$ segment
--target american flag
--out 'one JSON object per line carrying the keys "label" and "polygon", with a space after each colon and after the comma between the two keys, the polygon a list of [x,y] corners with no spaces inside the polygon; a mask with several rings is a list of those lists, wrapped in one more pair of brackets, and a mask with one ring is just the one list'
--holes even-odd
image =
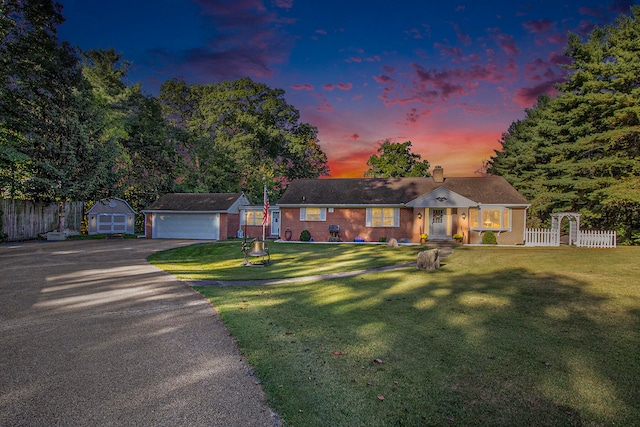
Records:
{"label": "american flag", "polygon": [[268,218],[269,202],[266,184],[264,187],[264,206],[263,213],[262,226],[264,226],[268,224]]}

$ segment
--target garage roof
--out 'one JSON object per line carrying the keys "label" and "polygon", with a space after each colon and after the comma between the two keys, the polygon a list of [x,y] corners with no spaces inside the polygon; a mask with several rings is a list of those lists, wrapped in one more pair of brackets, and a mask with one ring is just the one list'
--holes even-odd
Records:
{"label": "garage roof", "polygon": [[165,211],[188,212],[226,212],[238,206],[240,201],[242,204],[248,204],[248,200],[243,193],[170,193],[162,196],[143,211]]}

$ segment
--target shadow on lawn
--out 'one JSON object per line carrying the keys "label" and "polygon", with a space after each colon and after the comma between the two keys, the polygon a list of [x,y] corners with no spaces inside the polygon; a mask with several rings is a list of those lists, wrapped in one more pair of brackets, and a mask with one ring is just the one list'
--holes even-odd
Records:
{"label": "shadow on lawn", "polygon": [[[533,274],[522,268],[508,268],[492,274],[458,274],[441,270],[431,274],[409,269],[375,275],[313,283],[229,290],[247,302],[249,310],[221,309],[222,314],[250,358],[258,360],[257,371],[269,368],[259,366],[260,351],[278,351],[283,336],[276,334],[267,339],[274,342],[250,343],[240,330],[233,330],[234,317],[254,316],[251,321],[277,325],[283,335],[295,330],[295,345],[310,366],[321,359],[330,366],[338,383],[350,377],[353,384],[369,383],[371,359],[380,358],[391,375],[401,376],[405,391],[375,390],[386,395],[401,396],[397,402],[387,398],[384,406],[373,404],[367,412],[376,425],[418,425],[449,420],[462,425],[565,425],[634,423],[640,415],[640,367],[636,356],[639,346],[640,314],[637,308],[627,308],[613,301],[613,296],[597,295],[587,290],[589,284],[558,274]],[[295,391],[298,400],[314,402],[320,399],[313,389]],[[326,358],[332,349],[344,352],[345,358]],[[282,364],[290,363],[290,349],[282,353]],[[202,291],[213,296],[222,290]],[[292,417],[291,422],[296,422],[297,414],[282,414]],[[327,415],[326,422],[341,424]],[[223,302],[214,296],[214,304]]]}

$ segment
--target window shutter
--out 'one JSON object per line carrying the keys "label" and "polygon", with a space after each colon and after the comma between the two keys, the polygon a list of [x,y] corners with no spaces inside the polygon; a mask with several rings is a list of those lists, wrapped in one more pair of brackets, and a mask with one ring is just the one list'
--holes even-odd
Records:
{"label": "window shutter", "polygon": [[366,208],[366,225],[367,227],[371,227],[372,225],[372,212],[371,208]]}
{"label": "window shutter", "polygon": [[398,208],[394,208],[394,227],[399,227],[400,225],[400,209]]}
{"label": "window shutter", "polygon": [[305,221],[306,219],[306,208],[300,208],[300,221]]}
{"label": "window shutter", "polygon": [[321,208],[320,211],[320,220],[322,221],[326,221],[326,208]]}

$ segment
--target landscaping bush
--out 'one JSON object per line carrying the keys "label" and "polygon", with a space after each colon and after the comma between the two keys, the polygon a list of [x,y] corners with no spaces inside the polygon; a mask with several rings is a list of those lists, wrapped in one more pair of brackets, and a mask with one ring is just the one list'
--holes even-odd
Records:
{"label": "landscaping bush", "polygon": [[306,229],[302,231],[300,235],[300,241],[305,241],[307,242],[311,240],[311,233],[307,230]]}
{"label": "landscaping bush", "polygon": [[494,232],[492,231],[487,231],[483,233],[482,240],[482,244],[488,244],[495,245],[497,244],[497,240]]}

